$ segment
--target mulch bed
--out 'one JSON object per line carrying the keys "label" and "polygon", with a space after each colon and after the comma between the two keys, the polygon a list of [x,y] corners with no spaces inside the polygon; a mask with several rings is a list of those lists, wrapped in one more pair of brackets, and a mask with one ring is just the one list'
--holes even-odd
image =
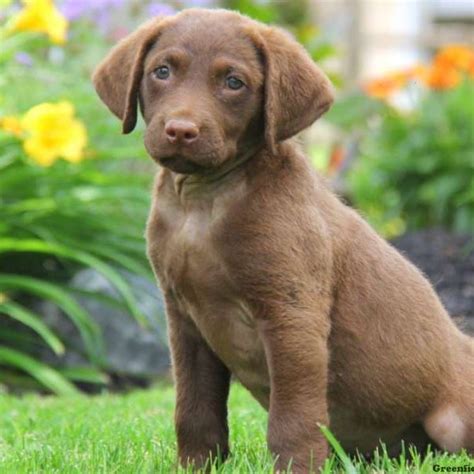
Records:
{"label": "mulch bed", "polygon": [[408,233],[396,239],[391,243],[424,272],[433,285],[448,311],[462,329],[474,335],[474,236],[452,234],[442,230],[434,229]]}

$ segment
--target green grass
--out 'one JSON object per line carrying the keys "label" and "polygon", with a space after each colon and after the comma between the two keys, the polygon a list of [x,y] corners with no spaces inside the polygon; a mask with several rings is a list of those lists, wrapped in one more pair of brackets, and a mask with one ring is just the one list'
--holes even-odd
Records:
{"label": "green grass", "polygon": [[[172,417],[175,391],[169,386],[161,386],[150,390],[121,395],[45,397],[30,395],[21,398],[0,394],[0,473],[10,474],[35,473],[75,473],[79,474],[114,473],[168,473],[174,471],[176,454]],[[243,388],[234,384],[230,396],[231,458],[215,472],[224,473],[270,473],[272,466],[272,461],[266,450],[265,433],[267,415]],[[324,466],[324,473],[343,472],[379,473],[386,472],[432,473],[434,463],[443,466],[474,466],[474,461],[466,455],[450,456],[445,454],[429,455],[422,461],[417,456],[411,466],[403,456],[394,461],[381,453],[369,465],[359,460],[340,462],[335,454]]]}

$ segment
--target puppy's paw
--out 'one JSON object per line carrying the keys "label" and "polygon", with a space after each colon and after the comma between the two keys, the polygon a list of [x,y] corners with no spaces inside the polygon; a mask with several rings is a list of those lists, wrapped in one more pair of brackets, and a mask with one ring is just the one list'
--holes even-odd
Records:
{"label": "puppy's paw", "polygon": [[182,467],[196,469],[196,470],[201,469],[205,472],[211,472],[211,469],[214,464],[222,464],[230,455],[230,451],[226,448],[222,450],[218,447],[211,449],[190,450],[185,452],[180,452],[179,457],[179,462]]}
{"label": "puppy's paw", "polygon": [[293,453],[284,449],[280,449],[275,465],[275,473],[281,473],[291,472],[294,474],[303,474],[318,473],[320,468],[324,463],[329,453],[327,443],[321,442],[312,447],[308,447]]}

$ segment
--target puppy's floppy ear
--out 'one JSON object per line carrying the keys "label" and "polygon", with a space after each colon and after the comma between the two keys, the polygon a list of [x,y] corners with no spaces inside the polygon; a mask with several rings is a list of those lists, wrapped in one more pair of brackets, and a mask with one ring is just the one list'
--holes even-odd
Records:
{"label": "puppy's floppy ear", "polygon": [[157,39],[164,24],[168,21],[159,17],[151,20],[143,25],[139,29],[122,40],[115,46],[95,70],[92,78],[95,88],[100,98],[107,106],[123,123],[123,133],[130,133],[134,128],[137,121],[137,109],[139,88],[143,73],[143,66],[146,55]]}
{"label": "puppy's floppy ear", "polygon": [[265,137],[270,149],[274,150],[277,142],[282,141],[293,136],[310,125],[329,109],[333,101],[333,91],[331,83],[327,77],[312,60],[304,48],[299,44],[285,31],[277,28],[258,25],[250,30],[253,40],[260,52],[264,63],[265,75]]}

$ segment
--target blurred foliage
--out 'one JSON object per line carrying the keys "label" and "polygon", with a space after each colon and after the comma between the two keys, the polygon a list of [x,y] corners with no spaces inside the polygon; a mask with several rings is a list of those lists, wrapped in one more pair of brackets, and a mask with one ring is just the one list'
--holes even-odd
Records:
{"label": "blurred foliage", "polygon": [[[91,71],[111,44],[101,29],[90,28],[86,20],[70,24],[69,40],[62,46],[51,44],[47,36],[48,23],[35,22],[35,31],[17,31],[13,28],[19,5],[14,3],[12,12],[0,25],[0,187],[0,382],[17,386],[28,385],[28,376],[33,377],[46,388],[58,393],[68,393],[75,390],[71,381],[103,381],[100,371],[103,363],[102,335],[92,317],[77,303],[75,291],[66,283],[81,268],[92,267],[109,279],[121,296],[113,303],[126,308],[131,316],[143,321],[132,290],[122,276],[123,270],[152,278],[146,261],[143,229],[148,209],[151,175],[139,132],[127,138],[120,136],[120,123],[107,112],[97,98],[89,79]],[[76,327],[84,340],[85,355],[96,369],[77,368],[62,373],[37,361],[38,352],[47,348],[60,356],[67,348],[34,310],[37,300],[47,300],[57,305]],[[102,298],[92,293],[81,297]],[[45,2],[47,9],[52,7],[51,2]]]}
{"label": "blurred foliage", "polygon": [[255,19],[267,23],[276,24],[281,26],[292,32],[296,39],[303,44],[315,62],[321,65],[332,81],[337,87],[342,84],[341,76],[327,68],[327,61],[335,57],[338,53],[334,45],[328,40],[320,29],[316,26],[311,14],[310,4],[310,0],[294,0],[286,2],[263,0],[223,0],[221,5],[227,8],[238,11]]}
{"label": "blurred foliage", "polygon": [[406,230],[439,226],[458,232],[473,233],[474,226],[474,51],[469,48],[456,45],[443,48],[435,57],[432,64],[426,67],[420,66],[367,83],[364,88],[365,92],[352,94],[338,101],[327,116],[330,121],[359,141],[357,154],[353,168],[347,177],[350,198],[376,228],[390,238]]}

